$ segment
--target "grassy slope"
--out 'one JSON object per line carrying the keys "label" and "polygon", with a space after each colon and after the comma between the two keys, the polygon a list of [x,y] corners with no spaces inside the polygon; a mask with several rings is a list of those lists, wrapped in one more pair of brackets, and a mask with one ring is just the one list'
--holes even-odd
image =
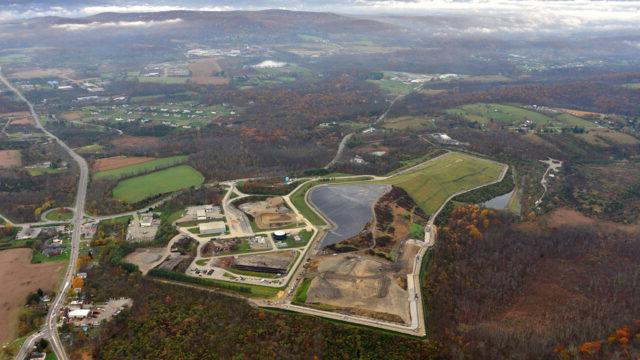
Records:
{"label": "grassy slope", "polygon": [[447,198],[457,192],[470,189],[498,179],[503,169],[502,165],[492,161],[460,153],[449,153],[441,157],[427,163],[416,171],[400,175],[381,181],[381,183],[399,186],[405,190],[427,214],[432,214],[445,202]]}
{"label": "grassy slope", "polygon": [[118,199],[128,203],[135,203],[159,194],[168,193],[193,186],[203,184],[204,178],[198,171],[187,165],[182,165],[155,172],[145,175],[132,178],[122,181],[113,189],[113,196]]}
{"label": "grassy slope", "polygon": [[156,159],[133,165],[111,170],[97,172],[93,176],[97,179],[117,179],[138,174],[140,174],[171,166],[186,161],[187,156],[174,156],[171,157]]}

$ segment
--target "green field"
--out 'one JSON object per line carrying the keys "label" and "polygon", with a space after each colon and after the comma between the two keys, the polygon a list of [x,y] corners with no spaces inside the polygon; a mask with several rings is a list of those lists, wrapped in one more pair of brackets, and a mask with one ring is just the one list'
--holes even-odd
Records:
{"label": "green field", "polygon": [[187,165],[181,165],[158,171],[148,174],[127,179],[120,182],[113,190],[113,196],[117,199],[129,203],[136,203],[146,199],[157,195],[169,193],[179,190],[202,184],[204,182],[204,178],[198,171]]}
{"label": "green field", "polygon": [[384,79],[380,80],[368,80],[369,82],[374,84],[378,86],[382,91],[387,92],[393,95],[405,95],[411,93],[415,89],[417,85],[408,84],[398,81]]}
{"label": "green field", "polygon": [[14,63],[21,63],[30,61],[29,57],[22,54],[12,54],[8,55],[0,56],[0,65]]}
{"label": "green field", "polygon": [[630,89],[640,89],[640,83],[626,83],[628,84],[624,84],[623,86]]}
{"label": "green field", "polygon": [[88,145],[75,149],[76,152],[80,154],[92,154],[101,152],[104,150],[104,146],[97,144],[90,144],[92,145]]}
{"label": "green field", "polygon": [[452,152],[427,162],[414,171],[402,174],[380,181],[380,183],[393,185],[403,188],[427,214],[432,214],[452,195],[458,192],[476,187],[497,180],[501,174],[504,166],[495,162],[465,154]]}
{"label": "green field", "polygon": [[108,179],[115,180],[127,177],[150,172],[160,169],[166,168],[185,162],[188,157],[186,156],[174,156],[172,157],[162,158],[149,161],[133,165],[111,170],[98,172],[93,175],[95,179]]}
{"label": "green field", "polygon": [[518,126],[528,120],[535,124],[536,127],[548,126],[549,127],[560,127],[575,126],[587,128],[597,127],[593,123],[572,115],[560,113],[554,114],[545,114],[535,111],[526,109],[515,105],[511,105],[488,103],[475,103],[461,106],[457,108],[449,109],[445,112],[449,115],[463,118],[469,121],[476,122],[485,125],[492,123],[499,125],[512,126]]}

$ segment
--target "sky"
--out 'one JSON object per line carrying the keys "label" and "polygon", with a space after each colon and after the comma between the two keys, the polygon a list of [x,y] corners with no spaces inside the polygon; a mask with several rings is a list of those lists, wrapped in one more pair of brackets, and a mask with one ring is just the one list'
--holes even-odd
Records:
{"label": "sky", "polygon": [[621,28],[640,27],[640,0],[619,1],[567,0],[542,1],[528,0],[191,0],[155,1],[133,0],[0,0],[3,4],[0,8],[0,21],[5,21],[44,16],[80,17],[105,12],[147,12],[177,10],[197,10],[216,11],[278,9],[316,11],[327,11],[346,14],[365,15],[412,15],[457,14],[467,16],[496,16],[517,21],[523,18],[527,26],[555,26],[571,28],[589,27],[607,30]]}

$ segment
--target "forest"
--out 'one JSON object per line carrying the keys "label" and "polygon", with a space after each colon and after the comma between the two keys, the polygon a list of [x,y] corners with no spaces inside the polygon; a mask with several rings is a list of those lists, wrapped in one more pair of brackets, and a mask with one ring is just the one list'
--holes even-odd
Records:
{"label": "forest", "polygon": [[428,323],[435,330],[434,337],[448,344],[453,357],[484,358],[518,357],[527,358],[555,358],[559,348],[571,358],[584,355],[581,350],[584,343],[594,341],[598,343],[597,358],[633,358],[640,350],[640,341],[631,334],[624,344],[616,340],[597,342],[619,329],[635,323],[640,306],[638,287],[640,271],[635,265],[640,258],[640,237],[638,232],[611,225],[585,225],[583,220],[580,226],[556,222],[572,213],[551,214],[534,222],[518,224],[505,215],[471,205],[455,208],[447,225],[441,229],[425,285],[427,289],[429,314]]}

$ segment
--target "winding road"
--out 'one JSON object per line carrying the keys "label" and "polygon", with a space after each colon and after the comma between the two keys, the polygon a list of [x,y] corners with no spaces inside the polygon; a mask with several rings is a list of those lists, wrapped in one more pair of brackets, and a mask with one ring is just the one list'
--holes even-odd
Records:
{"label": "winding road", "polygon": [[55,298],[51,304],[45,323],[39,332],[28,337],[25,341],[16,358],[20,360],[24,359],[28,354],[36,340],[43,338],[48,339],[58,360],[67,360],[68,357],[59,337],[57,326],[57,320],[58,314],[65,300],[67,291],[69,290],[71,282],[76,270],[75,265],[78,259],[81,236],[81,232],[89,175],[88,166],[85,160],[55,135],[44,128],[32,103],[26,99],[20,91],[14,87],[2,73],[2,69],[0,66],[0,80],[5,86],[16,94],[18,98],[26,103],[33,118],[36,127],[48,137],[56,141],[70,156],[78,165],[80,172],[77,187],[77,191],[74,208],[74,216],[72,221],[73,227],[73,231],[71,239],[71,251],[68,265],[64,278]]}

